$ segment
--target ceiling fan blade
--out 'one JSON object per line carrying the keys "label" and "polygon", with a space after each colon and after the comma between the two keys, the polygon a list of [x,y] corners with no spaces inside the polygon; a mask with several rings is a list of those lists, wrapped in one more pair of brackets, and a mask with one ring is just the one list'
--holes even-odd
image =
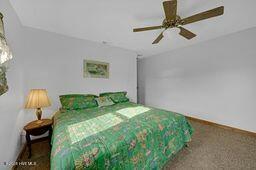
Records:
{"label": "ceiling fan blade", "polygon": [[161,32],[161,34],[156,38],[152,44],[156,44],[160,42],[160,41],[164,36],[163,37],[163,32]]}
{"label": "ceiling fan blade", "polygon": [[133,29],[133,33],[134,32],[146,31],[151,30],[160,29],[164,27],[160,26],[151,26],[151,27],[137,28]]}
{"label": "ceiling fan blade", "polygon": [[220,7],[215,8],[211,10],[206,11],[198,14],[196,14],[192,16],[188,17],[184,19],[182,19],[182,25],[184,25],[196,22],[202,20],[203,20],[214,17],[222,15],[224,12],[224,6],[220,6]]}
{"label": "ceiling fan blade", "polygon": [[189,40],[195,37],[197,35],[188,30],[182,27],[179,27],[180,31],[180,33],[179,34]]}
{"label": "ceiling fan blade", "polygon": [[168,0],[170,1],[165,1],[163,2],[163,6],[167,22],[168,21],[174,20],[176,19],[177,9],[177,0]]}

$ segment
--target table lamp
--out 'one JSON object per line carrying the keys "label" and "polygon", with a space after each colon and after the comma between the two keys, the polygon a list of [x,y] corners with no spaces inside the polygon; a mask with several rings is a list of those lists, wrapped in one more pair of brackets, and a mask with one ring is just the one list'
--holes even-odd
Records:
{"label": "table lamp", "polygon": [[50,106],[51,104],[47,94],[47,91],[44,89],[32,89],[29,94],[27,100],[25,107],[27,109],[36,109],[36,113],[38,120],[41,120],[42,113],[42,109],[41,108]]}

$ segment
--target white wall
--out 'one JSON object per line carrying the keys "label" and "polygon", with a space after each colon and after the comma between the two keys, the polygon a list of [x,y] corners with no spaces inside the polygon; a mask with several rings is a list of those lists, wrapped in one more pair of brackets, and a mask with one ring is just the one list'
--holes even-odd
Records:
{"label": "white wall", "polygon": [[141,103],[182,113],[186,115],[246,130],[256,132],[256,75],[256,27],[245,31],[229,35],[213,40],[170,52],[148,58],[141,59],[139,62],[139,99]]}
{"label": "white wall", "polygon": [[[57,34],[34,29],[26,27],[25,29],[26,41],[26,46],[24,50],[27,52],[26,60],[24,60],[24,79],[25,83],[24,90],[24,94],[28,94],[30,89],[35,88],[45,88],[47,89],[53,105],[43,113],[43,116],[49,116],[60,107],[58,96],[62,94],[85,93],[99,94],[100,92],[113,91],[122,91],[124,90],[128,92],[128,97],[135,102],[137,101],[137,90],[136,92],[137,81],[136,58],[137,56],[135,52],[130,51],[106,45],[83,40],[76,39]],[[89,59],[107,62],[110,62],[110,78],[108,79],[83,78],[83,59]],[[31,114],[35,119],[35,115],[31,113]]]}
{"label": "white wall", "polygon": [[12,50],[15,57],[10,63],[10,67],[7,73],[7,79],[9,87],[9,91],[6,93],[0,96],[0,169],[4,169],[9,167],[3,166],[3,163],[15,160],[20,148],[20,133],[23,125],[22,121],[23,117],[22,105],[23,101],[23,92],[22,88],[23,84],[22,77],[22,68],[21,61],[24,56],[22,50],[22,44],[23,34],[22,27],[15,13],[11,6],[7,0],[0,0],[0,12],[2,12],[4,16],[4,21],[6,37],[10,45]]}
{"label": "white wall", "polygon": [[[30,121],[36,119],[35,110],[23,110],[26,97],[32,88],[46,88],[52,101],[52,106],[43,111],[43,117],[49,117],[60,107],[58,97],[60,94],[75,93],[88,93],[99,94],[100,92],[124,90],[128,92],[128,96],[132,101],[136,102],[137,96],[136,85],[137,87],[137,75],[136,58],[137,56],[135,52],[89,41],[72,38],[57,34],[34,29],[22,26],[17,17],[8,0],[0,0],[0,10],[4,15],[4,22],[6,29],[6,36],[12,49],[14,58],[10,64],[10,68],[7,73],[7,78],[9,86],[9,91],[0,97],[0,169],[10,169],[12,166],[3,166],[3,162],[15,161],[21,148],[21,134],[24,135],[22,129],[25,124]],[[110,62],[110,79],[87,79],[83,78],[83,59],[89,59]]]}

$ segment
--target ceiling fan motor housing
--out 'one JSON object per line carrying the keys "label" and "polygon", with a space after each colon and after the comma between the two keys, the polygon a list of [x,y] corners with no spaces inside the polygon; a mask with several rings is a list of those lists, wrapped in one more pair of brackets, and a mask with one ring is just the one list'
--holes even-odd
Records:
{"label": "ceiling fan motor housing", "polygon": [[166,19],[163,20],[162,25],[164,28],[169,29],[167,28],[180,27],[178,26],[182,25],[182,21],[180,16],[176,15],[176,19],[174,20],[169,21]]}

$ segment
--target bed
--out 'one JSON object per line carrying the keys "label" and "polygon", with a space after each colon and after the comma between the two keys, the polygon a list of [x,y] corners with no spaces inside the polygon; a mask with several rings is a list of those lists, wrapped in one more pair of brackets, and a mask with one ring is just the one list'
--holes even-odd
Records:
{"label": "bed", "polygon": [[160,169],[180,150],[190,141],[193,130],[189,123],[183,115],[176,113],[159,109],[148,107],[130,102],[126,102],[100,108],[99,107],[76,110],[65,110],[57,112],[54,117],[54,126],[52,139],[51,166],[51,170],[76,169]]}

